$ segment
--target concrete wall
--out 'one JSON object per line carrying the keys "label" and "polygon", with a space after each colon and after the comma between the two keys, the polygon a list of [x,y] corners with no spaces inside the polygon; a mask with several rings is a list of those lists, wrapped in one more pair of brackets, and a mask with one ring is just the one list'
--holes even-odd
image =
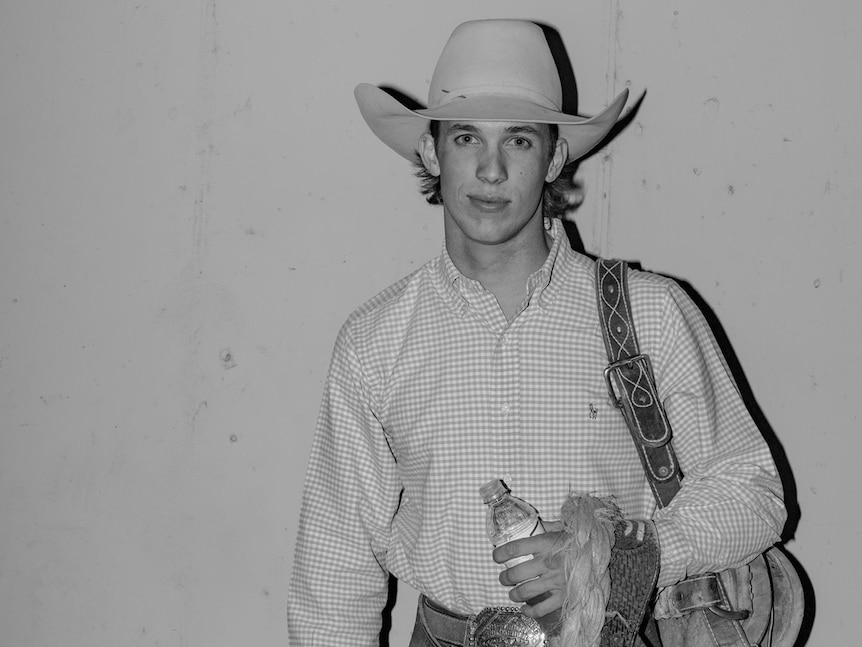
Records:
{"label": "concrete wall", "polygon": [[[777,451],[788,463],[794,518],[787,535],[817,594],[809,645],[851,643],[860,569],[859,472],[853,461],[862,449],[856,405],[860,381],[860,207],[862,89],[853,66],[862,56],[862,6],[854,0],[739,2],[452,2],[165,2],[11,2],[0,3],[0,625],[0,644],[13,646],[216,645],[286,645],[284,610],[301,486],[323,379],[336,330],[354,307],[440,250],[440,215],[419,198],[409,168],[368,132],[352,101],[352,86],[361,81],[392,84],[422,100],[438,53],[455,24],[476,17],[531,17],[558,28],[574,65],[582,112],[594,112],[625,86],[648,93],[631,123],[606,150],[580,167],[586,195],[575,221],[588,251],[638,260],[644,267],[685,279],[702,296],[726,334]],[[395,611],[392,645],[406,644],[415,595],[403,590]]]}

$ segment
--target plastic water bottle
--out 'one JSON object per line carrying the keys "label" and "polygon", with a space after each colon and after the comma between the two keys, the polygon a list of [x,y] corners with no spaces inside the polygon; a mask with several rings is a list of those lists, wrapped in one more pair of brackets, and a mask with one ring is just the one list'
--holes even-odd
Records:
{"label": "plastic water bottle", "polygon": [[[480,488],[480,494],[484,503],[488,506],[486,516],[486,531],[492,544],[496,547],[513,540],[541,534],[545,531],[538,513],[533,506],[519,498],[512,496],[507,486],[500,480],[491,480]],[[514,558],[506,562],[505,567],[510,568],[519,563],[532,559],[531,555]]]}
{"label": "plastic water bottle", "polygon": [[[533,506],[519,498],[512,496],[507,486],[500,480],[493,480],[482,486],[479,491],[484,503],[488,506],[486,520],[486,531],[492,544],[496,547],[513,540],[543,534],[545,529],[537,511]],[[547,635],[556,635],[560,627],[561,610],[557,610],[537,620]],[[504,565],[508,568],[532,559],[532,554],[509,559]],[[527,601],[527,605],[535,605],[550,596],[550,592],[546,592]]]}

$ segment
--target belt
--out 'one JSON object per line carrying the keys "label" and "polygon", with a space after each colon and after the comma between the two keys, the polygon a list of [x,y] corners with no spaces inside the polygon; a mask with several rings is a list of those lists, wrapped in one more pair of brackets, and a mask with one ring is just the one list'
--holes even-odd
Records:
{"label": "belt", "polygon": [[423,595],[420,596],[417,620],[426,632],[436,640],[446,645],[469,647],[545,647],[547,643],[544,631],[536,620],[525,616],[517,607],[487,607],[475,616],[458,614],[438,605]]}

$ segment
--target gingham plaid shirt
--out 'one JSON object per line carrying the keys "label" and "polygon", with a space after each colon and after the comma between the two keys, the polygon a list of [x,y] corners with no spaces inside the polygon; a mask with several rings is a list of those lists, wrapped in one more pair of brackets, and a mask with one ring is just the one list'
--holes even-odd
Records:
{"label": "gingham plaid shirt", "polygon": [[651,356],[658,388],[674,430],[674,443],[684,476],[682,488],[668,508],[658,510],[622,415],[610,402],[602,372],[608,363],[597,314],[593,261],[572,251],[562,225],[554,220],[552,248],[544,265],[530,277],[522,311],[508,324],[493,295],[457,270],[446,252],[370,300],[350,316],[337,337],[307,473],[288,607],[290,639],[292,646],[377,645],[387,590],[388,571],[445,607],[464,613],[475,613],[485,606],[511,604],[491,556],[479,486],[491,479],[503,478],[515,494],[535,505],[543,519],[558,519],[561,504],[569,492],[612,495],[629,518],[655,518],[661,549],[661,586],[691,574],[740,565],[779,539],[785,517],[780,480],[769,451],[746,409],[703,315],[674,281],[646,272],[633,272],[629,278],[632,306],[641,350]]}

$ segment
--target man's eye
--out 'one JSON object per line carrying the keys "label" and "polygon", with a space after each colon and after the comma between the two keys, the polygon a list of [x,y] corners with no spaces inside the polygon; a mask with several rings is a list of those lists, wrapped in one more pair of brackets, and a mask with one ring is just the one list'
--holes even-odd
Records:
{"label": "man's eye", "polygon": [[468,134],[462,134],[456,137],[456,142],[462,144],[470,144],[475,143],[475,139],[472,135]]}
{"label": "man's eye", "polygon": [[511,140],[514,146],[520,148],[528,148],[533,144],[529,139],[522,137],[516,137]]}

